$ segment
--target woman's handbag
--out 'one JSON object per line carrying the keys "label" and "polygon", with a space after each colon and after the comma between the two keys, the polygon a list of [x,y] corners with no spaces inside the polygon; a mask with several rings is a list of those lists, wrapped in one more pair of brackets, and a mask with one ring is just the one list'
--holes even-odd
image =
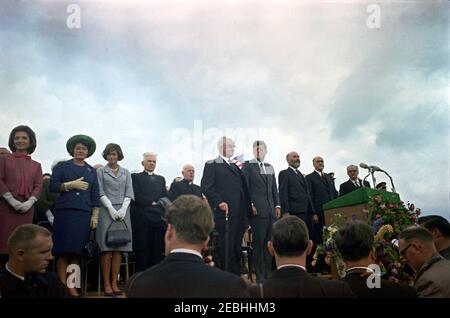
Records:
{"label": "woman's handbag", "polygon": [[95,231],[91,230],[89,239],[86,243],[84,247],[83,246],[82,257],[83,259],[86,264],[90,264],[96,262],[98,259],[100,253],[98,243],[96,242],[95,235]]}
{"label": "woman's handbag", "polygon": [[111,246],[119,246],[124,245],[130,242],[131,242],[131,234],[126,224],[123,220],[117,220],[112,222],[107,231],[106,236],[106,245]]}

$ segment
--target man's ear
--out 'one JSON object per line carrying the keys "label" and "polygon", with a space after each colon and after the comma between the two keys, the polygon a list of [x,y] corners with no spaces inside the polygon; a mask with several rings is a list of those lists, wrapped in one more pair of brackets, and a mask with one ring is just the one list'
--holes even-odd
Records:
{"label": "man's ear", "polygon": [[437,229],[436,228],[431,231],[431,232],[434,239],[438,239],[442,237],[442,236],[441,232]]}
{"label": "man's ear", "polygon": [[144,168],[145,166],[144,165],[144,161],[142,161],[141,164]]}
{"label": "man's ear", "polygon": [[275,251],[273,246],[272,241],[268,241],[267,244],[268,250],[270,255],[273,257],[275,256]]}
{"label": "man's ear", "polygon": [[170,240],[171,238],[172,240],[175,234],[174,231],[174,228],[172,224],[168,224],[167,227],[165,235],[165,238]]}
{"label": "man's ear", "polygon": [[376,250],[375,247],[372,247],[371,251],[370,249],[369,257],[372,262],[375,262],[377,253],[376,254]]}
{"label": "man's ear", "polygon": [[25,252],[23,249],[19,249],[14,252],[14,253],[16,257],[19,261],[23,261]]}
{"label": "man's ear", "polygon": [[308,240],[307,248],[306,252],[308,253],[305,255],[310,255],[312,251],[313,247],[313,242],[312,240]]}

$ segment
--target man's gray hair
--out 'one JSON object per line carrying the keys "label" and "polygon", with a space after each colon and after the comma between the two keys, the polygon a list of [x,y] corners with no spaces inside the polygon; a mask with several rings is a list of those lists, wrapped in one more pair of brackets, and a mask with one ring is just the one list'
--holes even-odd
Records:
{"label": "man's gray hair", "polygon": [[143,160],[147,159],[146,158],[150,156],[154,156],[157,157],[158,155],[156,153],[152,152],[145,152],[143,155]]}

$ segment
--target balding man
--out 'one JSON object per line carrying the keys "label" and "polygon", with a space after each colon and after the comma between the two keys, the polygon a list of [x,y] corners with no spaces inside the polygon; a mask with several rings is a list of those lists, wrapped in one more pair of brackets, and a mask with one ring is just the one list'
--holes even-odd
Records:
{"label": "balding man", "polygon": [[194,195],[200,198],[203,198],[202,192],[200,186],[193,183],[195,176],[195,170],[194,166],[190,164],[185,164],[182,169],[182,174],[183,178],[179,181],[175,181],[171,184],[170,189],[168,193],[168,196],[171,201],[175,201],[179,196],[184,195]]}
{"label": "balding man", "polygon": [[201,188],[207,199],[214,213],[215,225],[215,229],[219,236],[219,267],[235,274],[240,275],[241,271],[241,248],[244,228],[251,211],[251,205],[245,178],[241,170],[231,160],[234,153],[235,144],[233,140],[224,136],[219,139],[217,146],[218,146],[219,156],[215,159],[208,161],[205,165],[203,175],[201,182]]}
{"label": "balding man", "polygon": [[370,186],[369,182],[365,181],[362,180],[358,178],[359,170],[357,166],[355,165],[349,165],[347,168],[347,175],[349,176],[349,180],[345,182],[340,185],[339,196],[342,196],[354,191],[362,187],[365,187],[370,188]]}
{"label": "balding man", "polygon": [[160,262],[164,256],[164,242],[165,224],[162,218],[164,211],[164,207],[159,203],[161,198],[167,197],[166,181],[164,177],[154,173],[157,161],[157,154],[150,152],[146,152],[143,156],[142,164],[145,170],[140,173],[132,174],[133,189],[135,197],[135,201],[131,204],[131,214],[133,241],[133,247],[136,257],[136,271],[142,271]]}
{"label": "balding man", "polygon": [[334,199],[338,196],[333,179],[328,174],[323,172],[324,168],[324,159],[317,155],[313,160],[314,171],[305,177],[308,182],[314,211],[313,218],[313,227],[311,233],[311,237],[314,243],[317,244],[322,242],[322,232],[324,224],[324,214],[323,205],[328,202]]}
{"label": "balding man", "polygon": [[432,234],[425,228],[417,226],[413,226],[406,229],[399,234],[399,253],[402,257],[416,273],[414,284],[418,297],[450,298],[450,262],[442,257],[437,251],[434,243]]}
{"label": "balding man", "polygon": [[299,170],[301,162],[299,154],[294,151],[287,153],[286,159],[289,166],[286,170],[281,171],[279,174],[279,193],[282,212],[283,216],[292,215],[299,217],[307,224],[309,231],[311,227],[311,221],[313,209],[307,182],[303,174]]}

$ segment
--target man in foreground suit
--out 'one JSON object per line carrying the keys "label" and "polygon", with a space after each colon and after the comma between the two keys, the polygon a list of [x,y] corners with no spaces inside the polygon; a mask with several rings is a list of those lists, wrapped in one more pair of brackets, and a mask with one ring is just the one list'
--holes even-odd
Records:
{"label": "man in foreground suit", "polygon": [[214,227],[212,211],[204,201],[194,195],[182,195],[166,208],[166,218],[168,225],[165,235],[166,251],[167,256],[162,262],[143,272],[137,274],[131,278],[127,292],[127,297],[132,298],[217,298],[248,297],[248,291],[245,282],[238,276],[204,264],[201,253],[208,243],[209,235]]}
{"label": "man in foreground suit", "polygon": [[379,287],[376,286],[377,278],[374,277],[374,270],[368,267],[375,262],[375,251],[373,247],[374,237],[370,226],[360,221],[352,221],[341,227],[336,235],[335,240],[338,250],[346,265],[346,275],[343,279],[350,287],[357,297],[362,298],[416,298],[415,290],[410,286],[390,281],[386,279],[378,278]]}
{"label": "man in foreground suit", "polygon": [[347,173],[349,177],[349,180],[345,182],[340,185],[339,196],[342,196],[354,191],[360,188],[364,185],[364,187],[370,188],[370,186],[369,182],[365,181],[364,182],[360,179],[358,178],[359,170],[357,166],[355,165],[349,165],[347,168]]}
{"label": "man in foreground suit", "polygon": [[253,256],[256,273],[256,278],[258,283],[262,283],[268,276],[271,273],[273,260],[267,249],[267,243],[270,239],[270,235],[271,227],[275,219],[279,218],[281,213],[279,199],[273,166],[264,161],[267,152],[267,148],[264,141],[255,141],[253,145],[253,151],[255,158],[245,162],[242,170],[247,181],[252,207],[252,214],[250,218],[250,223],[252,231],[252,238]]}
{"label": "man in foreground suit", "polygon": [[131,204],[131,214],[133,241],[133,247],[136,257],[136,271],[142,271],[159,262],[163,259],[164,249],[164,237],[165,225],[161,217],[164,212],[163,206],[158,201],[162,198],[167,197],[166,183],[164,177],[155,174],[154,171],[156,167],[157,155],[148,151],[143,156],[142,164],[144,168],[143,172],[132,175],[133,188],[135,197],[135,201]]}
{"label": "man in foreground suit", "polygon": [[332,281],[312,276],[305,270],[306,256],[312,249],[312,243],[309,239],[307,227],[303,220],[293,216],[286,216],[275,222],[272,227],[271,241],[269,241],[268,246],[270,252],[275,258],[277,270],[270,275],[268,280],[263,285],[263,296],[266,298],[344,298],[355,297],[348,285],[339,281]]}
{"label": "man in foreground suit", "polygon": [[251,206],[245,178],[241,170],[230,159],[234,153],[235,143],[231,138],[221,137],[218,142],[219,155],[216,159],[208,161],[205,165],[203,175],[201,182],[201,188],[207,199],[214,213],[215,227],[219,237],[219,258],[218,262],[220,268],[231,272],[237,275],[241,274],[241,255],[242,241],[245,225],[248,224],[248,216],[251,210]]}
{"label": "man in foreground suit", "polygon": [[195,168],[191,164],[187,164],[183,166],[182,173],[183,179],[179,181],[174,181],[171,185],[168,194],[169,200],[173,201],[181,195],[186,194],[191,194],[197,196],[201,199],[203,197],[202,192],[200,186],[193,183],[195,176]]}
{"label": "man in foreground suit", "polygon": [[286,170],[280,171],[279,176],[279,193],[282,212],[283,216],[292,215],[299,217],[307,224],[309,231],[311,228],[311,221],[313,209],[307,182],[303,174],[298,169],[301,163],[299,154],[295,150],[286,155],[286,159],[289,166]]}

